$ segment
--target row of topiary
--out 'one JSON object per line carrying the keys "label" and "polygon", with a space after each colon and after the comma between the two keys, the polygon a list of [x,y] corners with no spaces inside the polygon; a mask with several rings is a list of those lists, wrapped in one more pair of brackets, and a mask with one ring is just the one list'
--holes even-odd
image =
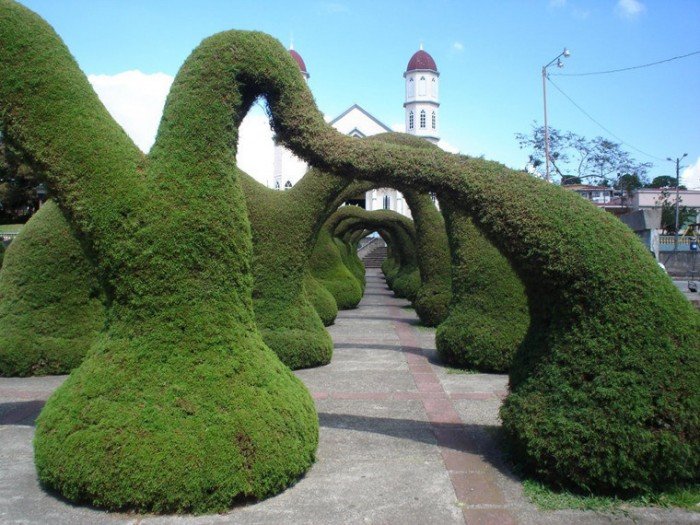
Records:
{"label": "row of topiary", "polygon": [[[279,43],[262,33],[229,31],[206,39],[185,62],[172,85],[155,145],[148,156],[142,154],[108,115],[60,39],[40,18],[12,1],[0,0],[0,115],[3,129],[41,169],[58,204],[52,220],[67,232],[60,271],[81,283],[75,305],[95,313],[80,334],[93,341],[83,362],[49,400],[37,422],[35,453],[40,480],[70,499],[112,509],[127,508],[159,512],[224,510],[242,498],[261,498],[284,489],[313,463],[319,427],[311,396],[281,360],[296,368],[328,362],[332,348],[311,300],[330,323],[335,311],[322,283],[340,308],[358,304],[364,284],[352,249],[360,236],[377,229],[392,247],[386,274],[397,291],[417,301],[436,296],[437,319],[446,312],[444,257],[431,265],[421,254],[440,221],[427,211],[413,224],[333,213],[343,195],[363,185],[388,186],[425,196],[433,192],[442,205],[452,260],[451,309],[437,333],[443,353],[451,359],[505,366],[514,350],[510,393],[500,414],[518,462],[553,484],[604,493],[638,492],[699,475],[700,349],[696,336],[700,319],[627,228],[574,195],[493,162],[451,155],[398,138],[360,141],[340,135],[324,121],[293,60]],[[235,168],[235,147],[239,122],[258,96],[266,96],[277,139],[317,168],[290,192],[267,191]],[[47,267],[38,238],[17,244],[17,263],[8,254],[0,285],[0,303],[5,301],[4,282],[22,286],[21,249]],[[53,322],[48,303],[38,304],[29,295],[12,299],[19,315],[39,305]],[[333,284],[350,277],[356,286],[333,290]],[[425,291],[431,267],[444,269]],[[42,367],[54,358],[36,352]],[[60,325],[36,334],[60,334]],[[50,292],[60,292],[64,284],[49,283]],[[464,340],[469,338],[471,354],[464,356]],[[491,316],[498,308],[515,314]],[[46,294],[37,278],[36,294]]]}

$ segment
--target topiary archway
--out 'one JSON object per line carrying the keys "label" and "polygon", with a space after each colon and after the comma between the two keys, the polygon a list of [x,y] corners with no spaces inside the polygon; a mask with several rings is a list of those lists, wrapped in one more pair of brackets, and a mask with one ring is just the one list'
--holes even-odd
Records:
{"label": "topiary archway", "polygon": [[[279,43],[261,33],[225,32],[205,40],[186,62],[171,89],[156,145],[145,159],[104,111],[59,39],[35,16],[8,0],[2,0],[0,22],[0,115],[20,143],[45,168],[48,181],[70,219],[90,243],[107,290],[110,324],[98,347],[48,402],[37,426],[36,455],[40,478],[70,498],[112,508],[219,510],[240,496],[263,496],[281,489],[311,464],[317,431],[312,402],[304,389],[264,345],[254,326],[251,304],[250,232],[233,164],[238,123],[257,96],[266,95],[278,139],[318,168],[393,185],[408,182],[420,190],[448,193],[513,266],[527,290],[532,320],[524,349],[516,354],[509,396],[501,414],[521,463],[553,482],[600,492],[642,490],[673,480],[691,479],[698,474],[700,351],[696,337],[700,319],[627,228],[574,195],[493,162],[352,139],[338,134],[325,123],[290,56]],[[197,470],[183,460],[196,454]],[[186,433],[169,432],[186,422]],[[216,435],[202,437],[212,423]]]}

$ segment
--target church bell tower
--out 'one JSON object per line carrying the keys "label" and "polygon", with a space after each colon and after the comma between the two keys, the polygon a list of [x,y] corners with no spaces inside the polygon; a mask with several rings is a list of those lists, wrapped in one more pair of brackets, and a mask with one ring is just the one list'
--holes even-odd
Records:
{"label": "church bell tower", "polygon": [[424,51],[421,44],[420,49],[412,56],[404,73],[406,89],[404,106],[405,110],[405,129],[406,133],[418,136],[435,143],[439,142],[439,73],[435,62],[431,55]]}

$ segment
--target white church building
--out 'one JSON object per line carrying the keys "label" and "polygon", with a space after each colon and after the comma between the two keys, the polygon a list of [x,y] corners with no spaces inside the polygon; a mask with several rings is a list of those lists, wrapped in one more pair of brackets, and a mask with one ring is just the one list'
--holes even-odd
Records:
{"label": "white church building", "polygon": [[[403,75],[405,80],[405,100],[403,105],[405,114],[405,132],[423,138],[437,144],[439,140],[439,73],[435,61],[422,47],[410,59]],[[391,129],[360,106],[355,104],[329,122],[341,133],[360,138],[392,131]],[[300,180],[308,169],[308,165],[282,146],[276,144],[274,156],[273,183],[275,188],[281,190],[289,189]],[[382,188],[367,192],[364,196],[357,196],[352,202],[364,207],[368,210],[389,209],[410,217],[410,211],[400,191],[388,188]],[[297,51],[290,49],[290,54],[297,62],[304,78],[308,81],[309,75],[305,63]]]}

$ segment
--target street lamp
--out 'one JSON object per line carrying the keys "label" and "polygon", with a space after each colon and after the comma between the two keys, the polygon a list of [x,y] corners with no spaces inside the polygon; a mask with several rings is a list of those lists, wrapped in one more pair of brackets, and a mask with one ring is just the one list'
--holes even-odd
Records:
{"label": "street lamp", "polygon": [[563,68],[565,64],[561,61],[561,57],[567,58],[570,56],[570,52],[566,47],[564,50],[546,65],[542,67],[542,80],[543,90],[544,112],[545,145],[546,180],[550,182],[549,153],[549,135],[547,113],[546,82],[547,78],[547,68],[556,62],[557,68]]}
{"label": "street lamp", "polygon": [[[675,224],[674,247],[674,253],[677,252],[678,242],[679,218],[679,183],[680,161],[688,155],[685,153],[680,157],[675,159],[676,169],[676,191],[675,214]],[[674,159],[667,157],[666,161],[674,162]]]}

